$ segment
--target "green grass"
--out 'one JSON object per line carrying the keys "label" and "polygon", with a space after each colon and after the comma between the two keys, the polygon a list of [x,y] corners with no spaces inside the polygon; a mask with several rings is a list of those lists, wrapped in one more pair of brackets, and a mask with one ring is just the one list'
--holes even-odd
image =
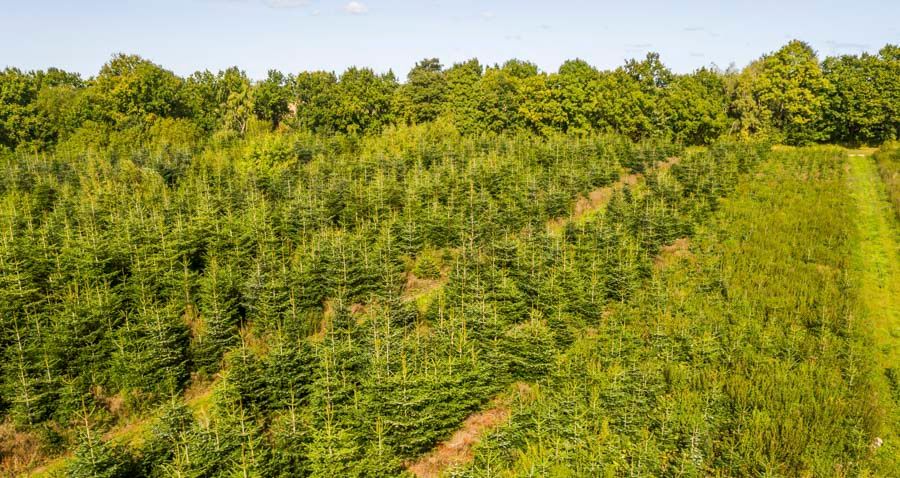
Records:
{"label": "green grass", "polygon": [[[850,155],[848,159],[849,167],[849,185],[856,209],[855,219],[858,229],[854,251],[854,265],[859,291],[859,312],[869,331],[876,351],[875,357],[882,372],[877,380],[879,397],[884,403],[891,403],[890,397],[899,398],[900,362],[900,245],[896,217],[888,200],[888,196],[875,164],[869,155]],[[885,412],[887,416],[880,432],[886,446],[877,453],[886,459],[890,456],[896,466],[900,452],[897,429],[900,422],[895,405]]]}
{"label": "green grass", "polygon": [[[160,418],[154,414],[148,417],[137,418],[134,422],[109,431],[104,439],[111,442],[132,447],[138,447],[143,444],[153,423]],[[64,454],[23,475],[29,478],[56,478],[65,476],[66,469],[72,459],[71,454]],[[208,384],[198,390],[195,394],[184,402],[192,412],[207,415],[213,402],[214,384]]]}
{"label": "green grass", "polygon": [[884,184],[889,199],[893,206],[898,218],[900,218],[900,143],[894,142],[886,144],[874,154],[875,161]]}

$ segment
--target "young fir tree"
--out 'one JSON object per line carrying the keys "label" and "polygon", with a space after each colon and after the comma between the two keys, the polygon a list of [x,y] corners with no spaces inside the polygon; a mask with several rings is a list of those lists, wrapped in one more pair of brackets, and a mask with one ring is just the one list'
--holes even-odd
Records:
{"label": "young fir tree", "polygon": [[81,418],[82,428],[80,435],[79,445],[76,449],[72,461],[66,466],[66,476],[74,478],[129,478],[137,475],[138,471],[134,457],[121,446],[103,440],[100,433],[91,422],[91,417],[84,402],[82,402]]}
{"label": "young fir tree", "polygon": [[223,355],[227,349],[239,341],[238,328],[240,317],[238,306],[240,297],[238,289],[238,275],[231,264],[225,261],[221,265],[219,259],[214,257],[209,259],[204,275],[200,279],[199,303],[203,329],[191,344],[191,357],[195,369],[208,373],[212,373],[218,370]]}
{"label": "young fir tree", "polygon": [[[54,411],[56,394],[54,390],[58,387],[55,370],[51,370],[49,358],[45,352],[39,336],[30,339],[25,335],[30,329],[16,317],[12,317],[13,341],[4,351],[4,364],[0,369],[3,378],[2,385],[2,395],[10,404],[9,414],[16,423],[31,426],[36,425],[48,419]],[[31,329],[35,333],[39,332],[39,326]]]}
{"label": "young fir tree", "polygon": [[114,372],[121,389],[158,398],[180,392],[188,377],[187,348],[189,341],[189,332],[182,318],[178,316],[176,307],[170,304],[161,304],[146,298],[134,312],[127,317],[124,325],[119,329],[116,340],[117,349],[113,358]]}
{"label": "young fir tree", "polygon": [[143,475],[154,478],[168,476],[183,476],[188,474],[186,468],[191,462],[192,441],[196,439],[194,427],[196,426],[192,412],[180,399],[173,397],[171,401],[163,406],[159,416],[151,426],[147,439],[140,448],[140,465]]}

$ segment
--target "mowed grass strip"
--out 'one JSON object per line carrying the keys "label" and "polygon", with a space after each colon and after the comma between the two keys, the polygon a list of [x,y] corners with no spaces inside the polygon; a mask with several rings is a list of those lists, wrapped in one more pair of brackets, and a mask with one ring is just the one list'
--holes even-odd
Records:
{"label": "mowed grass strip", "polygon": [[897,403],[900,399],[900,238],[895,212],[892,208],[884,183],[871,156],[849,154],[848,159],[849,173],[848,182],[854,202],[857,233],[855,238],[854,257],[855,275],[859,291],[858,311],[866,329],[870,332],[873,345],[874,357],[878,366],[875,382],[878,386],[875,399],[884,405],[884,417],[874,447],[884,446],[877,452],[886,467],[896,471],[900,460],[900,444],[897,437],[900,424]]}

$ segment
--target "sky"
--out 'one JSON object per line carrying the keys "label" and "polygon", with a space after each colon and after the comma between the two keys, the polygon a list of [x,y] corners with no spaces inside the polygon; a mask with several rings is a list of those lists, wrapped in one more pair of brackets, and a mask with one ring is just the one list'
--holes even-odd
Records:
{"label": "sky", "polygon": [[511,58],[533,61],[544,71],[554,71],[567,59],[580,58],[602,69],[616,68],[629,58],[639,58],[654,50],[671,69],[682,74],[712,64],[724,69],[733,64],[740,67],[796,38],[810,43],[820,56],[875,52],[887,43],[900,44],[900,0],[663,1],[651,0],[588,1],[464,0],[76,0],[0,0],[0,67],[13,66],[26,70],[58,67],[91,77],[117,52],[138,54],[182,75],[205,69],[215,71],[236,65],[258,80],[272,67],[288,74],[312,69],[341,72],[350,66],[367,66],[381,73],[392,69],[401,80],[418,59],[437,57],[447,66],[476,56],[484,64],[501,63]]}

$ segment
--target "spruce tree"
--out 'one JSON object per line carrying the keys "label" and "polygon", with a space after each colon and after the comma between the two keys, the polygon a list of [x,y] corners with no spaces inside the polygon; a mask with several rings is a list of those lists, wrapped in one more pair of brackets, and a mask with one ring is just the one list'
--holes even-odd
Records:
{"label": "spruce tree", "polygon": [[66,466],[66,476],[74,478],[127,478],[135,476],[138,472],[135,459],[129,452],[119,445],[104,441],[101,437],[101,433],[93,426],[91,414],[83,401],[82,403],[80,421],[81,427],[79,444],[70,463]]}
{"label": "spruce tree", "polygon": [[238,306],[240,297],[238,289],[238,276],[227,260],[221,265],[219,259],[214,257],[208,260],[208,266],[200,280],[199,303],[203,326],[200,334],[191,342],[191,358],[196,369],[210,374],[216,371],[225,351],[239,341],[238,328],[240,318]]}
{"label": "spruce tree", "polygon": [[126,318],[125,323],[119,330],[116,339],[116,349],[113,359],[113,369],[120,387],[124,391],[148,395],[152,398],[159,398],[180,392],[188,377],[187,348],[189,341],[188,330],[181,317],[177,315],[177,308],[170,304],[162,304],[146,298],[133,313]]}

